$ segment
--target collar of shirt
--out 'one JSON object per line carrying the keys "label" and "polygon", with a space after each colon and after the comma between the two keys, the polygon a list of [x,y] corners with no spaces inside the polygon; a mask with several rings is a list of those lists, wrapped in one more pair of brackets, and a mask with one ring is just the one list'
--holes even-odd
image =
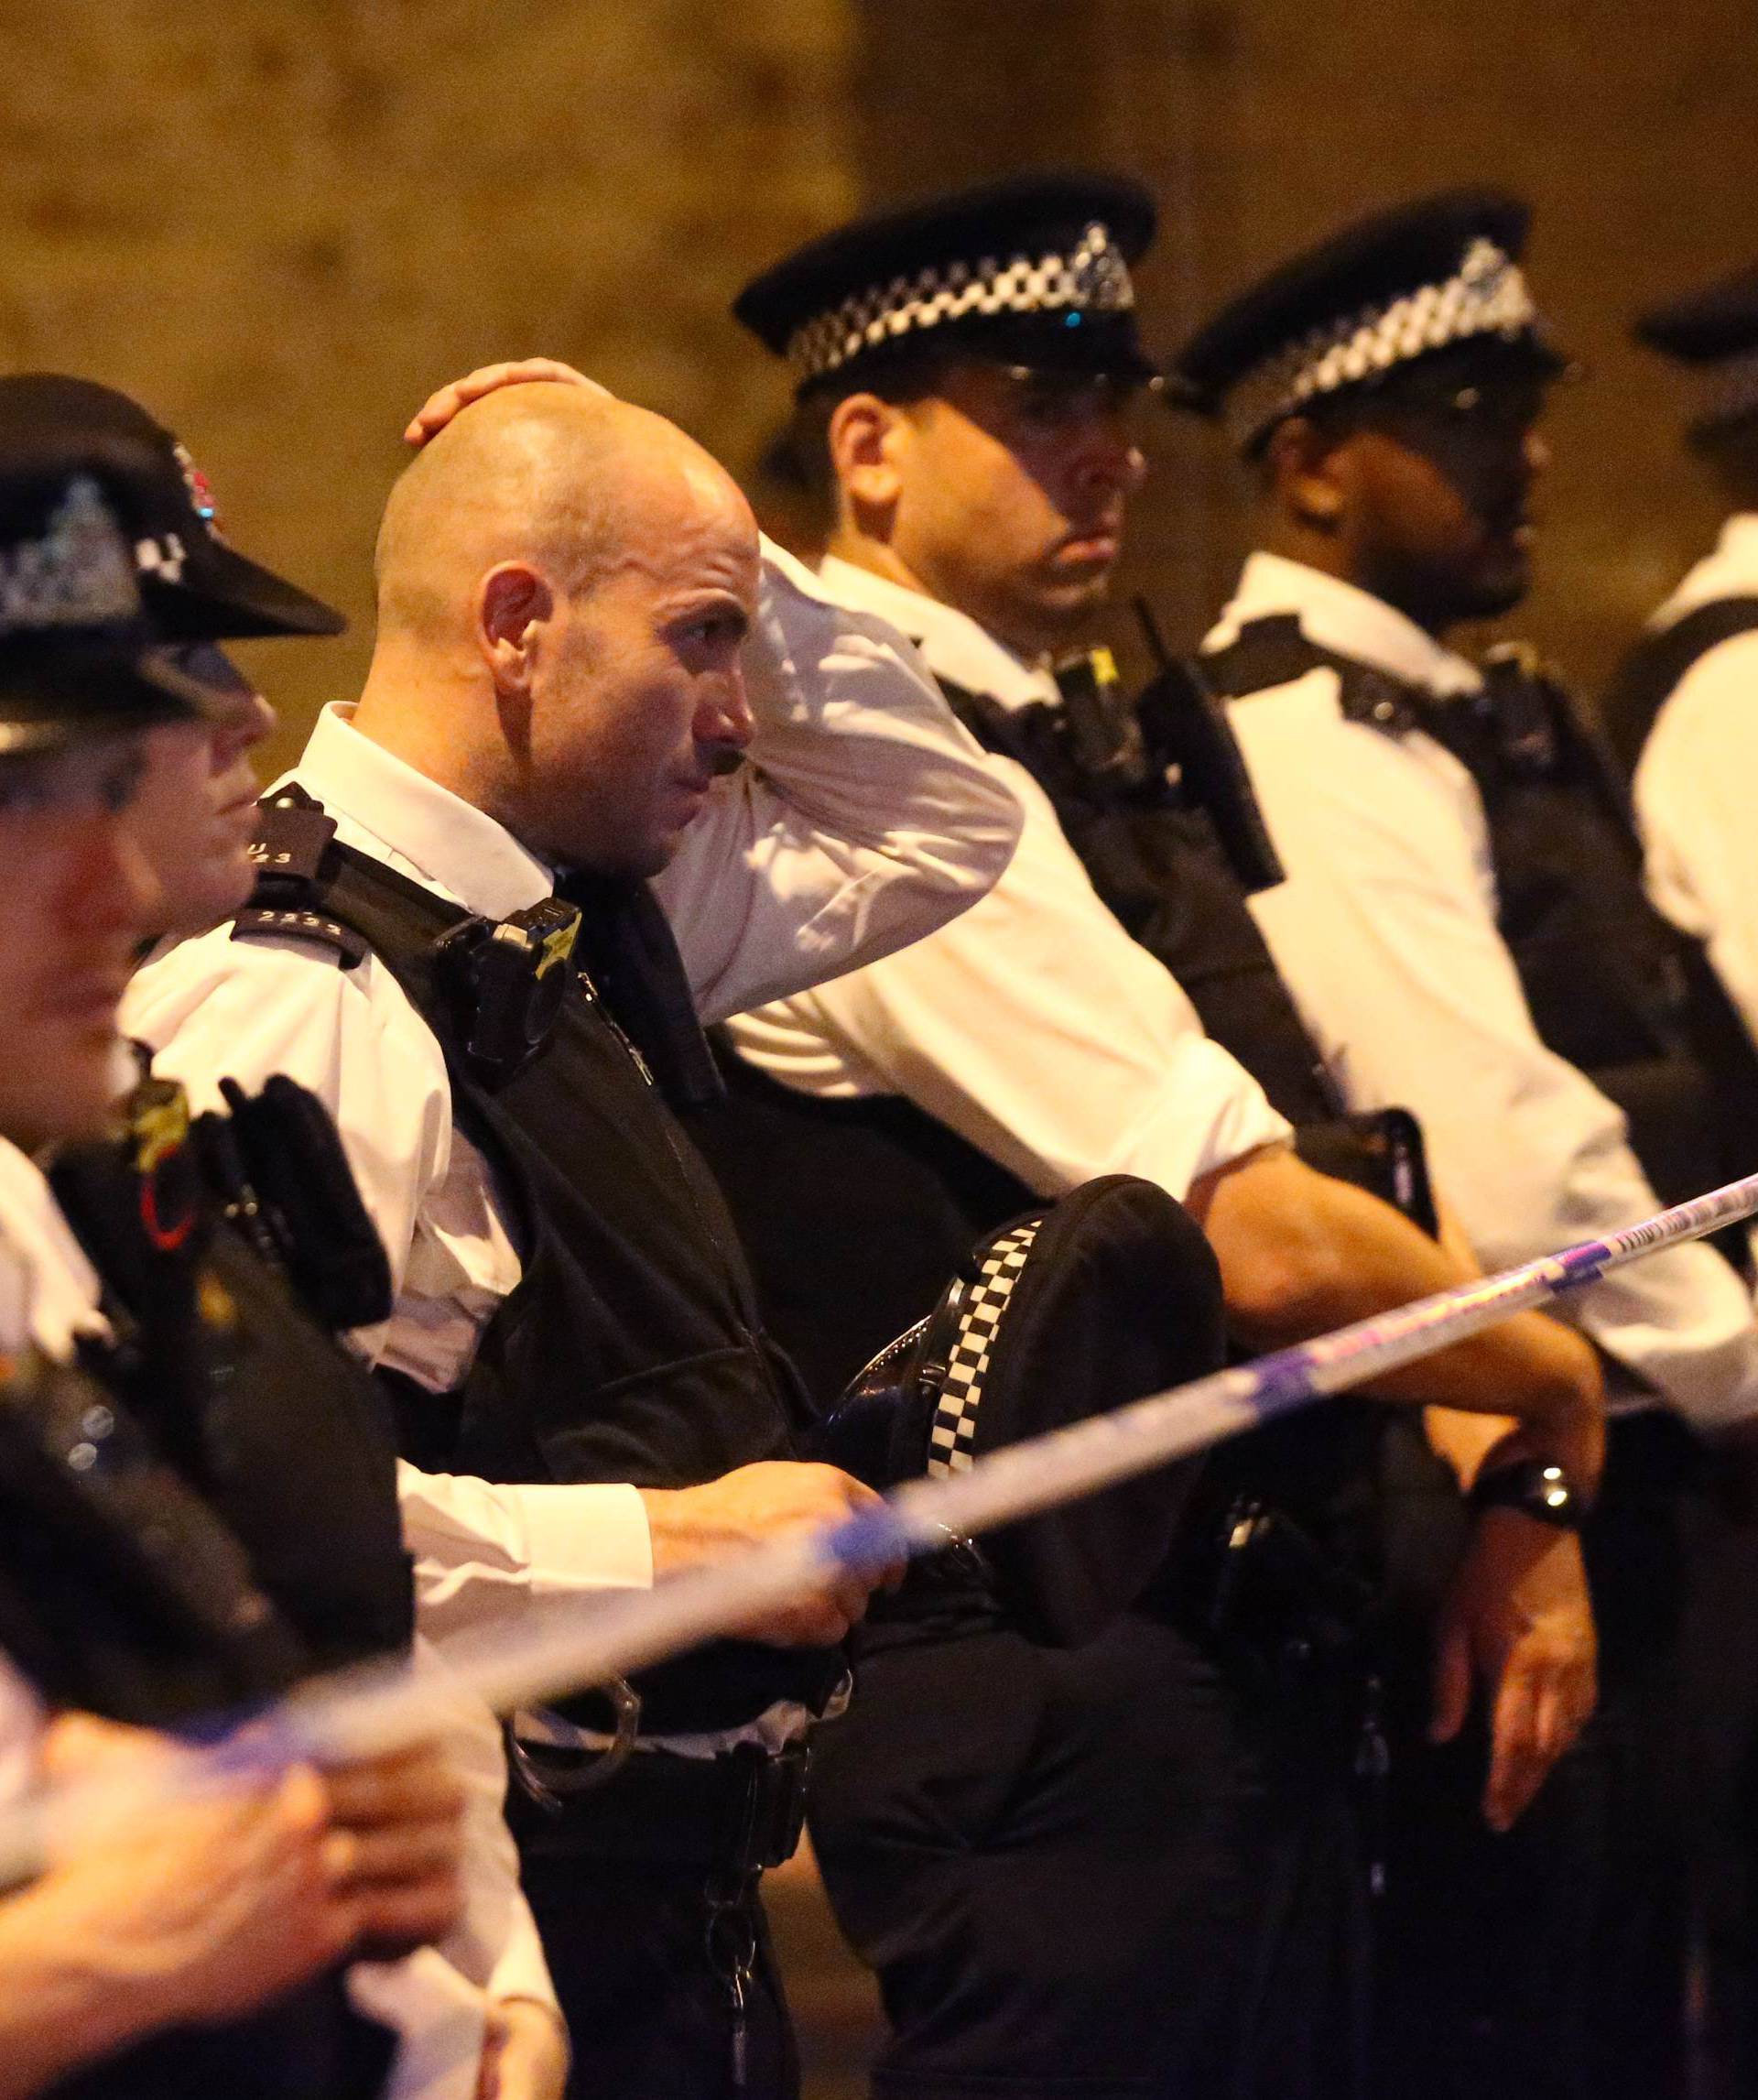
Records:
{"label": "collar of shirt", "polygon": [[329,814],[364,834],[383,850],[377,856],[473,912],[500,920],[554,894],[554,873],[499,823],[353,728],[352,704],[331,704],[321,712],[300,759],[277,786],[293,779],[321,802]]}
{"label": "collar of shirt", "polygon": [[1234,595],[1202,645],[1206,653],[1230,645],[1246,623],[1277,615],[1297,614],[1306,635],[1316,645],[1365,662],[1438,695],[1479,691],[1481,676],[1467,659],[1444,647],[1405,615],[1365,590],[1286,558],[1258,550],[1248,557]]}
{"label": "collar of shirt", "polygon": [[1687,572],[1671,596],[1659,607],[1647,623],[1650,631],[1662,631],[1703,605],[1723,598],[1758,594],[1758,513],[1737,513],[1725,521],[1714,549]]}
{"label": "collar of shirt", "polygon": [[1059,703],[1059,693],[1048,670],[1027,664],[966,615],[931,597],[833,556],[826,556],[818,573],[824,586],[837,601],[888,620],[916,643],[932,672],[969,691],[990,697],[1011,710],[1036,702]]}

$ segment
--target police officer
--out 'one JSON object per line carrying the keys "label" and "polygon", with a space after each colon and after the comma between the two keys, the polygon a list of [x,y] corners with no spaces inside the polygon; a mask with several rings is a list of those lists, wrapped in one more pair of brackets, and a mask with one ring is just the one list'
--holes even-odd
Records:
{"label": "police officer", "polygon": [[[127,836],[122,815],[140,767],[139,731],[193,710],[201,691],[157,648],[140,615],[132,545],[89,462],[43,431],[4,451],[5,811],[12,877],[5,914],[6,1050],[0,1075],[0,1226],[8,1262],[5,1519],[0,1603],[5,1645],[40,1698],[153,1725],[284,1686],[301,1665],[302,1645],[219,1509],[169,1457],[179,1433],[169,1419],[183,1397],[148,1379],[138,1395],[114,1355],[73,1368],[71,1331],[97,1298],[80,1305],[82,1260],[37,1170],[16,1147],[90,1130],[101,1122],[114,1084],[115,999],[157,896]],[[278,2001],[248,2028],[180,2029],[94,2073],[78,2090],[156,2095],[217,2081],[232,2090],[266,2094],[377,2093],[389,2062],[389,2036],[347,2006],[338,1972],[291,1995],[264,1985],[253,1877],[276,1866],[273,1821],[254,1840],[248,1821],[236,1818],[240,1988],[231,1999],[199,1976],[180,1978],[174,1940],[165,1950],[164,2021],[198,2020],[272,1993]],[[386,1956],[443,1932],[453,1916],[457,1802],[443,1773],[404,1759],[334,1773],[314,1828],[333,1818],[333,1848],[316,1881],[285,1844],[297,1830],[282,1814],[280,1862],[291,1958],[278,1971],[285,1985],[309,1969],[316,1926],[329,1962],[351,1951]],[[96,2007],[48,2048],[20,2045],[19,2064],[75,2062],[94,2031],[104,2054],[155,2023],[152,1993],[117,1982],[111,2007]],[[217,1895],[224,1825],[196,1822],[190,1864]],[[162,1927],[176,1927],[150,1846],[137,1861],[158,1888]],[[186,1951],[195,1967],[213,1956],[198,1931]],[[38,1911],[51,1922],[58,1912],[51,1883]],[[332,1902],[329,1922],[312,1917],[314,1895]],[[9,1701],[15,1743],[28,1714]]]}
{"label": "police officer", "polygon": [[1750,1030],[1758,1031],[1758,876],[1742,812],[1749,805],[1754,762],[1744,702],[1758,654],[1758,269],[1749,268],[1647,310],[1634,324],[1636,340],[1672,362],[1693,399],[1687,441],[1719,491],[1729,513],[1713,551],[1697,563],[1650,619],[1646,634],[1621,669],[1604,701],[1603,724],[1632,789],[1645,851],[1649,892],[1672,923],[1701,944]]}
{"label": "police officer", "polygon": [[[1175,362],[1190,397],[1220,416],[1260,488],[1260,541],[1204,651],[1205,676],[1222,692],[1287,880],[1253,903],[1279,970],[1351,1106],[1405,1101],[1422,1119],[1437,1176],[1487,1268],[1646,1213],[1655,1202],[1619,1110],[1587,1073],[1616,1091],[1670,1196],[1717,1180],[1726,1104],[1694,1058],[1676,946],[1644,905],[1614,794],[1561,693],[1519,660],[1479,667],[1448,646],[1455,626],[1512,611],[1530,579],[1530,491],[1548,455],[1536,426],[1561,365],[1521,271],[1527,209],[1503,195],[1457,192],[1373,216],[1269,275],[1198,330]],[[1394,2090],[1428,2090],[1438,2052],[1461,2091],[1669,2091],[1681,2076],[1682,1954],[1672,1716],[1677,1713],[1677,1498],[1686,1421],[1711,1435],[1738,1430],[1758,1407],[1758,1339],[1745,1290],[1720,1255],[1699,1246],[1575,1301],[1571,1314],[1607,1358],[1618,1412],[1605,1496],[1588,1537],[1610,1696],[1589,1751],[1517,1844],[1471,1857],[1416,1768],[1408,1838],[1454,1900],[1400,1912],[1387,1992]],[[1418,1852],[1403,1885],[1423,1888]]]}
{"label": "police officer", "polygon": [[[264,837],[270,877],[255,912],[147,969],[130,1013],[192,1081],[288,1068],[332,1104],[399,1279],[398,1308],[375,1346],[396,1390],[410,1449],[464,1472],[417,1480],[405,1510],[441,1624],[506,1609],[525,1592],[636,1578],[852,1506],[865,1491],[831,1469],[787,1463],[798,1405],[759,1329],[731,1226],[670,1111],[707,1073],[692,1001],[733,1001],[903,940],[985,887],[1011,846],[1017,816],[883,628],[838,617],[780,560],[759,581],[755,532],[721,470],[669,427],[595,392],[523,385],[470,408],[431,441],[393,495],[381,537],[379,647],[360,712],[326,713]],[[787,2092],[795,2073],[754,1894],[758,1872],[792,1848],[804,1726],[841,1674],[835,1651],[740,1643],[643,1683],[645,1739],[601,1774],[609,1719],[596,1704],[515,1720],[527,1880],[573,2029],[581,2090]],[[757,1630],[778,1641],[833,1641],[863,1603],[850,1584]],[[750,734],[740,660],[748,631],[765,772],[715,783]],[[684,962],[645,880],[665,865]],[[577,930],[590,975],[567,963]]]}
{"label": "police officer", "polygon": [[[1098,178],[1026,180],[843,228],[778,265],[741,295],[740,317],[797,364],[800,440],[834,507],[827,586],[910,632],[969,721],[1009,755],[997,762],[1027,810],[1022,846],[992,896],[955,925],[875,966],[732,1022],[734,1110],[708,1140],[736,1193],[784,1335],[825,1374],[842,1373],[927,1305],[961,1239],[1088,1176],[1126,1168],[1188,1199],[1216,1243],[1232,1314],[1252,1340],[1291,1337],[1430,1287],[1457,1271],[1391,1209],[1299,1165],[1263,1091],[1201,1028],[1180,985],[1099,900],[1008,725],[1061,710],[1044,655],[1071,640],[1104,591],[1141,464],[1129,427],[1152,371],[1136,338],[1128,271],[1152,230],[1152,204],[1134,184]],[[1176,1611],[1145,1616],[1089,1654],[1011,1660],[947,1630],[869,1663],[863,1696],[827,1745],[813,1816],[833,1900],[882,1977],[892,2024],[883,2089],[964,2092],[1011,2076],[1039,2091],[1195,2087],[1221,2063],[1244,2090],[1303,2091],[1353,2075],[1333,1960],[1349,1895],[1315,1848],[1297,1730],[1286,1765],[1258,1775],[1269,1805],[1254,1823],[1233,1824],[1227,1804],[1270,1740],[1243,1713],[1202,1628],[1190,1640]],[[1591,1368],[1542,1328],[1520,1330],[1503,1366],[1456,1358],[1441,1371],[1447,1395],[1497,1407],[1564,1383],[1590,1409]],[[924,1805],[952,1796],[1006,1714],[1036,1748],[1018,1768],[1017,1811],[964,1833],[955,1855]],[[1077,1963],[1050,1937],[1026,1970],[1007,1920],[1039,1904],[1093,1918]],[[1110,1819],[1176,1769],[1180,1816],[1122,1841]],[[1511,1815],[1548,1757],[1514,1729],[1494,1810]],[[1034,1733],[1023,1716],[1081,1696],[1094,1717],[1130,1701],[1129,1725]],[[765,1224],[759,1193],[770,1159],[791,1161],[791,1209]],[[1246,2007],[1232,1965],[1244,1946],[1276,1981]],[[1165,2015],[1142,1976],[1177,1973],[1177,2004]],[[1080,733],[1108,729],[1101,697],[1089,693]]]}
{"label": "police officer", "polygon": [[[1686,441],[1729,511],[1716,543],[1655,612],[1604,695],[1601,719],[1634,803],[1649,896],[1705,960],[1749,1034],[1758,1023],[1758,879],[1745,822],[1757,759],[1748,725],[1751,680],[1758,671],[1758,275],[1748,267],[1650,309],[1633,325],[1637,342],[1668,359],[1691,407]],[[1721,2091],[1749,2089],[1758,2050],[1758,1913],[1750,1846],[1736,1833],[1752,1827],[1754,1728],[1758,1726],[1758,1642],[1750,1496],[1737,1491],[1731,1507],[1713,1497],[1697,1512],[1687,1641],[1695,1752],[1692,1791],[1705,2041]],[[1747,1158],[1758,1157],[1739,1090],[1723,1094]]]}

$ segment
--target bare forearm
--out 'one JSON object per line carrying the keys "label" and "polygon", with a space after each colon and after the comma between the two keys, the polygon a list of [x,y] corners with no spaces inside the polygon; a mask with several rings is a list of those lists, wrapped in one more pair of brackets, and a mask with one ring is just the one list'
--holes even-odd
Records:
{"label": "bare forearm", "polygon": [[[1259,1348],[1285,1345],[1454,1287],[1479,1273],[1466,1253],[1430,1238],[1389,1205],[1350,1185],[1318,1174],[1284,1152],[1261,1155],[1200,1191],[1197,1210],[1220,1259],[1231,1318],[1242,1341]],[[1526,1312],[1373,1381],[1362,1389],[1389,1403],[1454,1409],[1474,1414],[1511,1416],[1551,1441],[1574,1469],[1597,1473],[1597,1461],[1587,1458],[1602,1400],[1596,1359],[1579,1335],[1541,1315]]]}

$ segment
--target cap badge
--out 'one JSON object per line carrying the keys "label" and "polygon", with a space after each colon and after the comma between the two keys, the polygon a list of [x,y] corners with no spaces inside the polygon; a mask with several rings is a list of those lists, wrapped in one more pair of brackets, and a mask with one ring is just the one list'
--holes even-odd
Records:
{"label": "cap badge", "polygon": [[40,537],[0,547],[0,634],[105,626],[131,618],[140,610],[130,547],[94,481],[83,476],[71,481]]}
{"label": "cap badge", "polygon": [[182,443],[176,441],[174,451],[192,506],[211,533],[217,537],[224,537],[211,483]]}

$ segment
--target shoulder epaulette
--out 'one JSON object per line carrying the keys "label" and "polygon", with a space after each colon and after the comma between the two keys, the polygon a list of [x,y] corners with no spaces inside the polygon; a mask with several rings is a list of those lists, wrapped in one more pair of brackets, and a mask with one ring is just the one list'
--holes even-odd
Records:
{"label": "shoulder epaulette", "polygon": [[345,970],[354,968],[371,953],[370,946],[357,931],[322,912],[293,906],[251,906],[236,913],[231,938],[238,941],[267,936],[301,940],[334,952]]}
{"label": "shoulder epaulette", "polygon": [[257,803],[257,828],[248,851],[257,876],[248,905],[233,919],[233,940],[268,936],[303,940],[335,952],[344,969],[355,968],[371,952],[364,937],[322,909],[333,869],[336,824],[317,800],[291,781]]}

